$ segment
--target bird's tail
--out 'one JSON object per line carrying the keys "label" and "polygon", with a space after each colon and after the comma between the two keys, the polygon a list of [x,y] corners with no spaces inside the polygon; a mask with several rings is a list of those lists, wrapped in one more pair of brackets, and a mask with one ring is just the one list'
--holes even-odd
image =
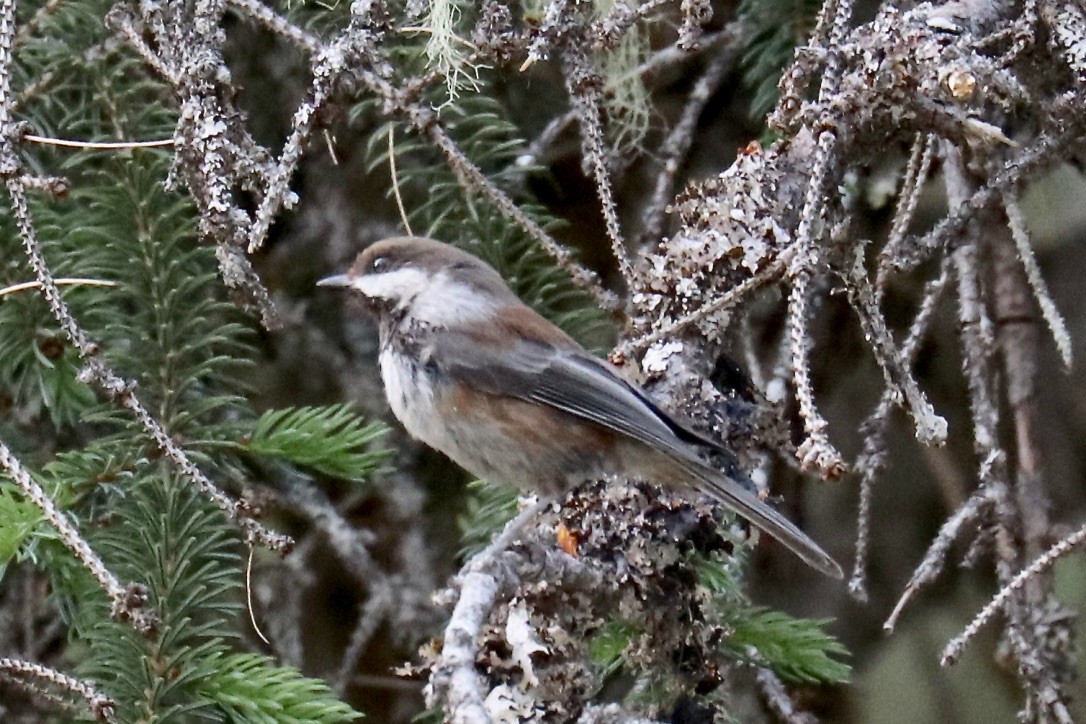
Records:
{"label": "bird's tail", "polygon": [[806,563],[824,574],[839,579],[844,577],[840,565],[816,543],[790,521],[749,490],[739,481],[707,466],[699,460],[691,459],[676,460],[697,489],[722,503],[787,547]]}

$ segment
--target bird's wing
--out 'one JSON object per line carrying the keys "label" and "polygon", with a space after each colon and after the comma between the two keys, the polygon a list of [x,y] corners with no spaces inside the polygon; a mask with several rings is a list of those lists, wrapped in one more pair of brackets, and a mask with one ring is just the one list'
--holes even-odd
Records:
{"label": "bird's wing", "polygon": [[719,445],[701,437],[681,426],[637,389],[607,368],[604,363],[578,348],[560,347],[545,342],[521,341],[493,352],[493,346],[478,344],[468,336],[460,334],[437,334],[434,339],[433,359],[446,373],[463,384],[487,393],[532,401],[558,409],[644,443],[678,457],[686,458],[692,455],[690,444],[708,446],[719,449]]}

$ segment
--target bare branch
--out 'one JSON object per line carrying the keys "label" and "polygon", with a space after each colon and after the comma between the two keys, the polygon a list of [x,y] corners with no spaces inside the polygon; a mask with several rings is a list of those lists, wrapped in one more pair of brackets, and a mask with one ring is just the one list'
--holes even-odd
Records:
{"label": "bare branch", "polygon": [[932,583],[942,574],[952,545],[958,538],[964,526],[975,523],[981,514],[984,507],[991,504],[990,491],[982,489],[973,495],[965,504],[961,506],[944,522],[921,562],[916,568],[892,612],[883,625],[883,629],[888,633],[892,633],[906,606],[923,587]]}
{"label": "bare branch", "polygon": [[1003,194],[1003,201],[1013,241],[1030,286],[1064,365],[1067,369],[1072,366],[1072,343],[1066,324],[1051,295],[1041,273],[1018,202],[1017,196],[1011,192]]}
{"label": "bare branch", "polygon": [[[893,400],[891,390],[887,389],[883,393],[877,406],[861,425],[860,430],[864,437],[864,447],[857,459],[854,467],[860,474],[860,496],[858,508],[857,534],[853,573],[849,582],[850,593],[859,600],[866,600],[866,589],[865,585],[874,481],[886,467],[886,437]],[[950,277],[950,257],[943,260],[938,276],[927,282],[921,296],[920,307],[910,327],[900,353],[906,366],[911,366],[915,360],[920,343],[926,334],[939,301]]]}
{"label": "bare branch", "polygon": [[485,696],[481,679],[475,670],[476,642],[495,605],[500,589],[507,584],[508,570],[501,564],[500,557],[523,531],[528,523],[550,504],[549,500],[534,502],[520,512],[484,550],[472,558],[460,573],[460,594],[444,634],[444,643],[426,689],[427,705],[431,707],[442,705],[447,718],[453,721],[488,721],[489,717],[483,703]]}
{"label": "bare branch", "polygon": [[904,178],[898,197],[898,203],[889,235],[880,258],[880,264],[877,272],[876,287],[877,300],[881,304],[889,274],[889,261],[897,256],[914,215],[919,201],[921,191],[928,175],[937,140],[934,134],[923,136],[918,134],[911,151]]}
{"label": "bare branch", "polygon": [[628,253],[618,219],[607,161],[600,109],[601,105],[601,80],[591,65],[587,51],[579,44],[566,53],[565,74],[566,88],[580,123],[582,142],[582,152],[592,171],[611,248],[618,265],[620,274],[629,287],[632,282],[632,271]]}
{"label": "bare branch", "polygon": [[876,295],[867,277],[864,266],[864,246],[857,245],[847,288],[851,302],[878,363],[882,369],[888,392],[897,404],[905,405],[914,419],[917,440],[926,445],[939,445],[945,442],[947,434],[947,422],[937,414],[911,374],[906,360],[898,351],[890,333],[879,312]]}
{"label": "bare branch", "polygon": [[796,253],[789,262],[787,275],[790,283],[786,329],[791,351],[791,367],[799,411],[807,437],[797,452],[805,470],[815,468],[826,478],[838,478],[846,469],[844,461],[830,442],[826,433],[827,424],[816,406],[810,378],[810,354],[812,338],[809,329],[810,314],[809,305],[813,292],[812,277],[820,257],[814,236],[815,224],[824,224],[825,204],[824,198],[830,158],[833,153],[836,137],[827,130],[818,135],[818,146],[796,237]]}
{"label": "bare branch", "polygon": [[63,673],[36,663],[7,658],[0,658],[0,675],[14,682],[38,682],[63,691],[82,700],[93,716],[106,721],[113,721],[116,713],[116,706],[112,700],[98,691],[92,683],[76,679]]}
{"label": "bare branch", "polygon": [[942,666],[948,666],[956,663],[965,647],[996,614],[1007,605],[1008,601],[1036,576],[1048,570],[1062,557],[1082,545],[1086,540],[1086,524],[1073,533],[1067,536],[1054,545],[1011,579],[974,618],[967,627],[944,648],[941,657]]}

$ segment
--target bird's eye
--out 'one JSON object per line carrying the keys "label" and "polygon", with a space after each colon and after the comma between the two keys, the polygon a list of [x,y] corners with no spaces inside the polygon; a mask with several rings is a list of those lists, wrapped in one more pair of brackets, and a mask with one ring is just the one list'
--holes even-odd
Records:
{"label": "bird's eye", "polygon": [[388,270],[389,266],[389,260],[385,257],[377,257],[372,263],[372,270],[376,273],[380,273]]}

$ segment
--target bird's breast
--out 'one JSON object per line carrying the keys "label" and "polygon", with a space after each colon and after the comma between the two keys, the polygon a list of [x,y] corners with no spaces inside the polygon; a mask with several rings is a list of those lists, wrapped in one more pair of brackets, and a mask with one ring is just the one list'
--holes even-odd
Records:
{"label": "bird's breast", "polygon": [[392,410],[409,434],[427,444],[440,450],[445,447],[445,425],[436,408],[437,391],[432,371],[428,369],[417,355],[407,354],[388,344],[380,354],[379,363],[387,399]]}
{"label": "bird's breast", "polygon": [[557,410],[514,398],[490,395],[443,378],[439,370],[426,362],[427,354],[413,354],[390,345],[382,351],[379,360],[389,406],[411,436],[442,452],[476,476],[496,482],[503,482],[551,494],[566,490],[574,483],[615,471],[615,436],[610,432]]}

